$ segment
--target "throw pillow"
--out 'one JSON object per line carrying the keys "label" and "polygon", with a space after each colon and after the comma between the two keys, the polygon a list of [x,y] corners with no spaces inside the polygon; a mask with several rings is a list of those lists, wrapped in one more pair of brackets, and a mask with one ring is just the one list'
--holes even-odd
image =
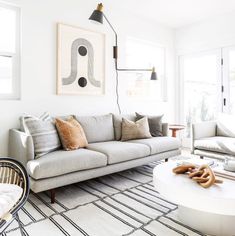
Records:
{"label": "throw pillow", "polygon": [[128,120],[124,118],[122,120],[122,134],[121,141],[124,141],[136,139],[151,138],[151,135],[149,131],[149,127],[147,117],[145,117],[135,122]]}
{"label": "throw pillow", "polygon": [[115,138],[117,141],[121,140],[122,123],[122,118],[124,118],[132,121],[136,121],[136,116],[134,114],[130,114],[122,115],[113,114],[113,124],[114,128]]}
{"label": "throw pillow", "polygon": [[136,116],[137,118],[136,120],[142,119],[143,117],[147,117],[148,119],[148,121],[150,132],[153,138],[154,137],[163,136],[162,121],[162,119],[163,115],[157,116],[148,116],[142,115],[136,112]]}
{"label": "throw pillow", "polygon": [[63,120],[58,118],[55,119],[55,123],[60,137],[63,148],[68,151],[71,150],[75,150],[75,149],[87,147],[88,143],[83,129],[81,125],[79,123],[75,118],[72,117],[67,120]]}
{"label": "throw pillow", "polygon": [[60,140],[54,123],[53,120],[47,112],[45,112],[42,116],[38,117],[27,115],[28,116],[21,117],[21,126],[24,131],[32,136],[34,146],[35,158],[38,158],[48,153],[56,150],[60,148],[61,146]]}
{"label": "throw pillow", "polygon": [[226,113],[221,113],[218,115],[217,126],[216,135],[219,136],[231,137],[235,137],[235,126],[234,122],[235,118],[234,115],[224,114]]}

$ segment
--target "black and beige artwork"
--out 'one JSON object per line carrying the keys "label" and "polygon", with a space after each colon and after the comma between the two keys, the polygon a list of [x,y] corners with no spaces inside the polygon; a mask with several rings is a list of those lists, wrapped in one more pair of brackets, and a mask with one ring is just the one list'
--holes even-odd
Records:
{"label": "black and beige artwork", "polygon": [[62,24],[58,24],[58,73],[57,90],[58,94],[69,94],[74,95],[78,94],[91,95],[99,95],[104,94],[104,35],[100,33],[93,32],[76,27]]}

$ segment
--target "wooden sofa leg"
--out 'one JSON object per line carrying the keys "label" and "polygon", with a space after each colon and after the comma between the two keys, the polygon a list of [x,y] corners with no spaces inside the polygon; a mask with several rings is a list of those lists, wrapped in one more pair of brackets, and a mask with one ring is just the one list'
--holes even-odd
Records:
{"label": "wooden sofa leg", "polygon": [[166,157],[165,162],[168,162],[168,158],[167,159]]}
{"label": "wooden sofa leg", "polygon": [[204,157],[202,156],[200,156],[200,159],[204,159]]}
{"label": "wooden sofa leg", "polygon": [[50,192],[51,200],[51,204],[54,204],[55,202],[55,189],[51,189]]}

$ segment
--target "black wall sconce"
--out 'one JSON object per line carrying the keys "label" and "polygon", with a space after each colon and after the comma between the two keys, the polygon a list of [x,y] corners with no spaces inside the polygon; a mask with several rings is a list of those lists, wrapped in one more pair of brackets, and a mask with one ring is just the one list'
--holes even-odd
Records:
{"label": "black wall sconce", "polygon": [[[90,20],[103,24],[103,20],[104,18],[114,33],[115,35],[115,44],[113,47],[113,57],[115,61],[115,68],[116,72],[121,71],[125,72],[132,71],[147,71],[151,72],[151,75],[150,80],[157,80],[157,74],[155,70],[155,67],[146,69],[139,69],[123,68],[119,68],[118,65],[118,37],[116,32],[112,25],[103,12],[103,4],[101,3],[99,3],[96,10],[94,10],[92,14],[89,18],[89,20]],[[119,111],[120,114],[121,112],[120,106],[119,104],[118,85],[118,73],[116,73],[116,77],[117,85],[116,89],[117,97],[117,103]]]}

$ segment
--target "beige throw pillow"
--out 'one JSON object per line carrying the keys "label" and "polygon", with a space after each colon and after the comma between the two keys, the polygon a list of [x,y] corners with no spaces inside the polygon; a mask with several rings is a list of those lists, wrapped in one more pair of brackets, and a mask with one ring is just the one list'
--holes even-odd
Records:
{"label": "beige throw pillow", "polygon": [[122,118],[122,134],[121,141],[125,141],[129,140],[146,138],[150,138],[152,137],[149,131],[149,126],[147,117],[145,117],[135,122]]}
{"label": "beige throw pillow", "polygon": [[71,150],[75,150],[75,149],[87,147],[88,143],[84,132],[82,127],[79,123],[75,118],[72,117],[67,120],[66,121],[58,118],[55,119],[55,124],[57,129],[64,149],[68,151]]}

